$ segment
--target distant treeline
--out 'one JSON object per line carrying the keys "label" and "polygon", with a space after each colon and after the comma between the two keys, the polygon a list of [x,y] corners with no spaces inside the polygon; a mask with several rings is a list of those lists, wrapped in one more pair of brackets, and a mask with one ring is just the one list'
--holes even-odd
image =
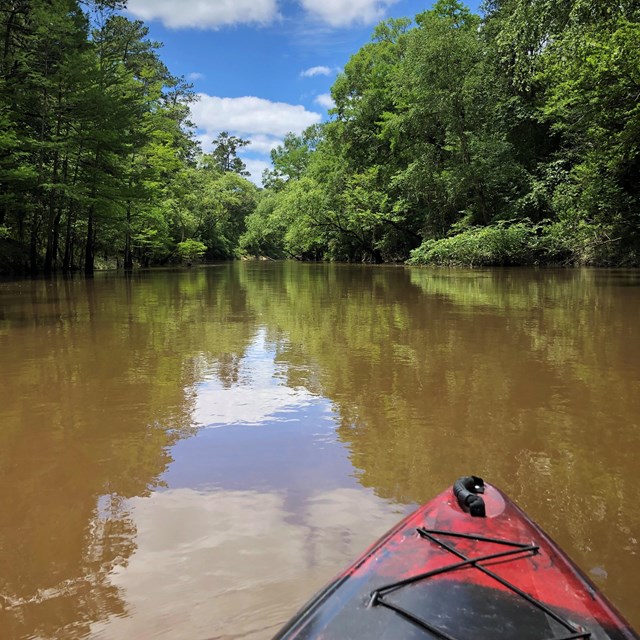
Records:
{"label": "distant treeline", "polygon": [[313,259],[479,265],[541,263],[617,265],[640,265],[640,3],[636,0],[565,0],[559,3],[528,0],[486,0],[481,18],[454,0],[443,0],[411,20],[388,20],[376,27],[371,41],[351,58],[331,89],[335,105],[332,121],[301,136],[289,136],[273,154],[274,169],[265,176],[267,187],[241,238],[241,248],[250,253]]}
{"label": "distant treeline", "polygon": [[331,89],[335,104],[330,121],[298,135],[290,134],[272,153],[273,168],[264,173],[262,191],[249,182],[237,151],[248,142],[221,131],[210,154],[200,153],[189,118],[189,104],[195,99],[190,85],[172,75],[161,60],[144,24],[122,16],[118,0],[0,0],[0,271],[86,270],[252,255],[295,259],[480,265],[538,263],[640,265],[640,3],[636,0],[566,0],[558,3],[527,0],[486,0],[481,18],[454,0],[442,0],[413,19],[387,20],[376,27],[371,41],[351,58]]}

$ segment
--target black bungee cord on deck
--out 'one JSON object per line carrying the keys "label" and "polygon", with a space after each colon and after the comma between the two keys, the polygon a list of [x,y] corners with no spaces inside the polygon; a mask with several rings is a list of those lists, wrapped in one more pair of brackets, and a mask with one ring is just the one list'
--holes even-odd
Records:
{"label": "black bungee cord on deck", "polygon": [[[372,592],[368,607],[382,606],[394,611],[418,627],[443,640],[460,640],[417,616],[410,611],[386,599],[387,595],[411,584],[460,569],[469,567],[477,569],[498,582],[536,608],[542,611],[570,633],[557,637],[552,638],[543,638],[539,640],[570,640],[589,639],[592,635],[590,631],[580,629],[547,606],[518,587],[479,563],[503,558],[520,559],[529,554],[534,555],[539,552],[539,546],[534,543],[530,544],[491,538],[480,535],[460,533],[420,527],[416,530],[420,537],[437,545],[458,558],[458,562],[379,587]],[[473,517],[485,517],[485,503],[478,494],[484,493],[484,483],[481,478],[474,476],[464,476],[454,484],[453,491],[461,507]],[[474,558],[469,558],[445,541],[443,537],[467,539],[510,547],[508,550],[484,555]]]}

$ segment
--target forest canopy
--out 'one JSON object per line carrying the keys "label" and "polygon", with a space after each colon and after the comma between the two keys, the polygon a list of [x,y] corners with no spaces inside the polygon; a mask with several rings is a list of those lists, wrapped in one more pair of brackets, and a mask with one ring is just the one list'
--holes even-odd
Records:
{"label": "forest canopy", "polygon": [[300,134],[290,133],[272,153],[272,168],[264,172],[262,190],[249,181],[238,153],[248,142],[223,130],[213,142],[213,153],[203,154],[195,140],[189,105],[196,99],[191,86],[166,68],[144,24],[121,15],[122,2],[62,0],[0,0],[0,271],[45,272],[138,266],[251,256],[298,259],[464,265],[555,264],[640,265],[640,6],[636,0],[543,2],[538,0],[487,0],[479,16],[455,0],[441,0],[413,18],[385,20],[374,29],[371,40],[352,56],[332,86],[333,107],[329,120]]}
{"label": "forest canopy", "polygon": [[634,265],[640,264],[640,99],[640,5],[637,0],[544,2],[536,0],[487,0],[479,17],[455,0],[440,0],[413,19],[387,20],[376,27],[370,42],[353,55],[331,89],[335,104],[331,121],[299,137],[291,136],[272,155],[274,170],[265,175],[265,189],[239,243],[244,251],[278,257],[380,262],[385,261],[457,265],[562,264]]}
{"label": "forest canopy", "polygon": [[202,154],[194,139],[189,106],[195,98],[191,85],[172,75],[158,55],[159,44],[148,39],[148,28],[140,21],[131,21],[118,12],[125,3],[100,0],[82,3],[75,0],[1,0],[0,5],[2,47],[0,57],[0,271],[42,272],[83,270],[88,273],[99,267],[132,267],[205,257],[210,259],[233,258],[247,215],[255,208],[258,189],[244,177],[244,167],[233,153],[243,141],[222,131],[211,154]]}

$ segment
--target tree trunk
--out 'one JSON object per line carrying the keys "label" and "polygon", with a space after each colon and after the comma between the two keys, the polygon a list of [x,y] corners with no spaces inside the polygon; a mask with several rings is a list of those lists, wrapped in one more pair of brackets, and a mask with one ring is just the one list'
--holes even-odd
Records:
{"label": "tree trunk", "polygon": [[65,249],[63,261],[63,272],[70,272],[73,268],[73,249],[74,239],[72,231],[73,227],[73,219],[74,211],[73,204],[70,204],[69,210],[67,214],[67,221],[65,239]]}
{"label": "tree trunk", "polygon": [[[47,223],[47,241],[45,257],[44,270],[45,274],[50,274],[55,268],[57,257],[57,247],[58,229],[60,218],[60,212],[56,212],[57,199],[55,195],[55,191],[51,188],[49,196]],[[52,175],[52,183],[55,184],[58,179],[58,173],[59,153],[56,149],[54,156]]]}
{"label": "tree trunk", "polygon": [[124,257],[124,269],[129,271],[133,269],[133,261],[131,241],[131,200],[127,204],[127,215],[125,244]]}
{"label": "tree trunk", "polygon": [[84,271],[86,275],[92,275],[94,271],[95,255],[95,241],[94,218],[94,206],[92,203],[89,209],[87,234],[85,247],[84,266]]}
{"label": "tree trunk", "polygon": [[[51,189],[49,195],[49,207],[47,237],[47,243],[45,259],[45,273],[50,273],[56,269],[58,256],[59,227],[62,211],[55,189]],[[63,90],[60,82],[58,86],[56,110],[57,114],[55,135],[58,142],[62,134],[63,102]],[[60,180],[60,150],[56,148],[54,153],[51,182],[53,186],[56,186]],[[62,163],[62,182],[66,184],[68,169],[68,158],[65,153]]]}
{"label": "tree trunk", "polygon": [[54,270],[58,269],[60,246],[60,224],[63,210],[59,209],[55,218],[54,221],[53,248],[52,247],[53,260],[53,264]]}
{"label": "tree trunk", "polygon": [[30,238],[29,267],[30,272],[33,274],[37,273],[38,269],[37,238],[38,234],[37,223],[37,217],[34,211],[33,218],[31,227]]}
{"label": "tree trunk", "polygon": [[[68,272],[74,270],[74,251],[75,235],[73,231],[74,216],[75,210],[75,201],[72,195],[69,199],[69,208],[67,214],[67,221],[65,241],[65,251],[63,261],[63,271]],[[75,187],[77,183],[82,152],[82,143],[77,152],[73,177],[70,186]],[[65,159],[64,171],[65,175],[65,184],[67,180],[67,160]]]}
{"label": "tree trunk", "polygon": [[52,273],[53,269],[53,264],[54,260],[53,255],[53,231],[52,222],[48,221],[47,237],[47,241],[44,264],[44,273],[48,275]]}
{"label": "tree trunk", "polygon": [[[95,200],[97,193],[97,180],[95,172],[92,179],[91,197],[88,215],[88,224],[86,241],[85,245],[84,268],[85,275],[92,275],[94,271],[95,257],[95,245],[96,235],[94,214],[95,212]],[[97,149],[94,159],[94,171],[97,171],[100,164],[100,160],[101,154],[100,149]]]}

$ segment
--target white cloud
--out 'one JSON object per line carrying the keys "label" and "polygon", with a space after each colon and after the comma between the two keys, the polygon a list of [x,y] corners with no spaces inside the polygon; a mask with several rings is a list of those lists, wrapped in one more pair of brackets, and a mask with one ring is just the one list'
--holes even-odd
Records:
{"label": "white cloud", "polygon": [[336,105],[330,94],[326,93],[325,94],[321,94],[316,97],[315,100],[316,103],[328,109],[334,108]]}
{"label": "white cloud", "polygon": [[383,18],[387,8],[399,0],[300,0],[301,5],[314,17],[334,27],[345,27],[356,23],[365,24],[371,24]]}
{"label": "white cloud", "polygon": [[196,141],[200,144],[201,148],[204,153],[210,153],[213,148],[212,142],[212,138],[209,134],[201,132],[194,136]]}
{"label": "white cloud", "polygon": [[188,74],[188,76],[187,76],[189,80],[199,80],[204,78],[206,76],[202,73],[198,72],[193,72]]}
{"label": "white cloud", "polygon": [[300,133],[309,126],[321,122],[321,114],[305,110],[305,106],[271,101],[257,97],[223,98],[199,93],[199,101],[191,106],[192,115],[197,128],[215,136],[223,130],[251,137],[259,134],[273,136],[283,136],[289,132]]}
{"label": "white cloud", "polygon": [[[283,144],[283,139],[278,137],[272,137],[267,135],[257,134],[252,136],[242,135],[244,139],[248,140],[250,144],[240,150],[239,154],[264,155],[269,156],[271,150]],[[214,145],[213,143],[219,132],[219,131],[214,132],[202,131],[195,135],[195,139],[199,142],[202,150],[206,153],[210,153],[213,149]]]}
{"label": "white cloud", "polygon": [[251,174],[251,181],[260,186],[262,172],[265,168],[270,167],[269,152],[282,143],[282,138],[289,132],[300,133],[308,127],[321,121],[322,114],[307,110],[304,106],[272,101],[256,97],[225,98],[199,93],[199,100],[191,105],[192,118],[198,130],[197,138],[202,144],[204,152],[211,152],[212,142],[222,130],[249,140],[251,144],[243,149],[240,155]]}
{"label": "white cloud", "polygon": [[[241,382],[228,388],[224,387],[214,372],[199,385],[194,416],[195,422],[209,428],[221,427],[236,424],[248,424],[257,425],[275,420],[274,415],[284,411],[308,406],[318,399],[303,388],[293,388],[284,384],[279,375],[280,369],[275,360],[276,352],[267,345],[266,331],[261,329],[255,337],[242,362],[247,367]],[[242,157],[248,169],[256,180],[261,177],[262,171],[270,165],[266,162]]]}
{"label": "white cloud", "polygon": [[159,20],[165,27],[177,29],[182,28],[216,29],[223,26],[252,23],[265,24],[272,22],[278,15],[277,0],[187,0],[128,0],[128,12],[135,16],[144,20]]}
{"label": "white cloud", "polygon": [[324,66],[315,66],[310,68],[303,71],[300,75],[303,77],[312,77],[320,75],[329,76],[331,73],[331,68]]}
{"label": "white cloud", "polygon": [[242,157],[242,161],[245,163],[247,170],[250,174],[247,178],[258,187],[262,187],[262,175],[264,170],[273,168],[270,161],[254,158]]}
{"label": "white cloud", "polygon": [[264,154],[269,154],[271,150],[276,148],[278,146],[283,144],[282,138],[278,138],[259,134],[249,137],[250,145],[245,149],[249,152]]}
{"label": "white cloud", "polygon": [[[271,378],[252,380],[252,385],[236,386],[227,389],[213,376],[199,386],[197,405],[195,416],[197,423],[212,428],[241,424],[246,425],[258,425],[269,421],[276,421],[274,414],[307,406],[315,400],[306,390],[299,390],[276,384]],[[265,162],[242,158],[247,168],[256,179],[260,177],[263,170],[269,165]],[[256,376],[265,378],[272,374],[268,367],[263,367],[267,369]]]}

